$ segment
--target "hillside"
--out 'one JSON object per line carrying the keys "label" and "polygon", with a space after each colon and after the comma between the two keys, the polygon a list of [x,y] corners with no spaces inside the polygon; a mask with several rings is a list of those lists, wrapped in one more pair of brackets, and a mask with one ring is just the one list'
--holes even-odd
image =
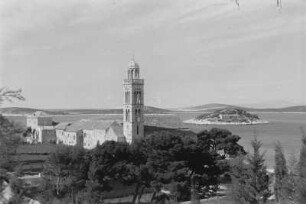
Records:
{"label": "hillside", "polygon": [[220,109],[215,111],[211,113],[205,113],[200,115],[193,119],[185,121],[185,123],[204,124],[208,124],[227,125],[241,125],[256,124],[267,123],[267,121],[263,121],[255,114],[251,114],[244,110],[235,108],[226,108],[224,109]]}
{"label": "hillside", "polygon": [[272,108],[260,109],[256,109],[248,108],[246,109],[250,111],[265,112],[306,112],[306,106],[289,106],[291,107],[277,108]]}
{"label": "hillside", "polygon": [[174,111],[199,112],[212,112],[216,110],[225,109],[240,109],[245,110],[251,112],[306,112],[306,106],[294,106],[279,108],[253,108],[237,106],[233,105],[221,104],[215,103],[211,103],[213,104],[209,104],[196,106],[181,108],[173,109]]}
{"label": "hillside", "polygon": [[[0,111],[1,114],[14,115],[21,115],[32,114],[37,111],[43,111],[51,115],[66,115],[87,114],[121,114],[123,113],[121,108],[111,109],[37,109],[31,108],[13,107],[9,107],[7,108],[1,108]],[[172,112],[169,110],[163,109],[149,106],[145,106],[144,111],[148,114],[158,114]]]}
{"label": "hillside", "polygon": [[229,108],[234,108],[239,106],[236,106],[230,105],[215,103],[210,103],[212,104],[207,104],[203,105],[193,106],[181,108],[174,109],[174,110],[179,111],[208,111],[220,109]]}
{"label": "hillside", "polygon": [[47,114],[54,115],[60,115],[69,114],[66,111],[62,110],[54,110],[38,109],[32,108],[14,107],[9,107],[5,108],[0,108],[0,113],[3,114],[15,114],[20,115],[31,114],[37,111],[43,111],[47,113]]}

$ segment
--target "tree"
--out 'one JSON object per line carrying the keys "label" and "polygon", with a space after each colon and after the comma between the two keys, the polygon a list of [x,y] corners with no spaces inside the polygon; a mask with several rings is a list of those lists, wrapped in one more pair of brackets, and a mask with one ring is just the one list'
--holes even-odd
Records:
{"label": "tree", "polygon": [[193,190],[202,197],[208,196],[211,192],[217,190],[218,183],[219,169],[217,165],[217,154],[213,151],[199,143],[195,137],[191,136],[189,132],[160,128],[159,130],[147,135],[145,139],[137,141],[131,145],[124,143],[109,141],[102,144],[91,151],[91,161],[88,176],[88,180],[86,184],[87,192],[95,203],[103,202],[103,194],[112,189],[112,181],[118,181],[126,185],[135,186],[132,203],[139,203],[142,195],[146,188],[153,188],[155,191],[152,196],[152,201],[161,194],[161,189],[165,188],[175,190],[171,192],[176,194],[179,200],[189,200],[191,185]]}
{"label": "tree", "polygon": [[17,90],[10,90],[10,89],[6,87],[2,87],[1,89],[0,87],[0,104],[1,104],[5,101],[13,102],[11,101],[14,99],[21,100],[25,100],[25,99],[21,94],[22,90],[21,89]]}
{"label": "tree", "polygon": [[230,175],[229,177],[230,167],[229,160],[226,160],[227,157],[234,158],[239,155],[243,154],[247,154],[242,146],[238,144],[240,137],[236,135],[234,135],[229,131],[225,129],[213,128],[210,130],[205,130],[199,133],[198,136],[198,144],[202,149],[202,151],[210,152],[216,155],[217,157],[217,164],[221,172],[224,179],[229,179]]}
{"label": "tree", "polygon": [[153,182],[153,177],[154,173],[152,168],[148,162],[148,149],[147,145],[144,140],[139,140],[135,142],[130,146],[130,148],[131,158],[128,165],[126,170],[127,174],[120,174],[119,176],[119,180],[128,185],[130,185],[133,183],[137,184],[136,185],[135,190],[133,197],[132,203],[140,203],[140,200],[144,192],[145,188],[149,188],[151,185],[152,180]]}
{"label": "tree", "polygon": [[103,194],[107,191],[112,190],[111,182],[120,176],[119,180],[124,178],[124,177],[129,175],[129,173],[125,171],[129,165],[128,161],[130,160],[130,154],[129,145],[126,143],[119,143],[112,141],[106,141],[101,145],[97,146],[91,153],[91,161],[88,174],[88,181],[86,182],[87,194],[88,197],[91,197],[91,202],[95,203],[99,203],[103,201]]}
{"label": "tree", "polygon": [[186,162],[189,174],[189,178],[191,183],[192,194],[191,195],[194,200],[201,198],[205,198],[211,196],[217,191],[219,182],[219,177],[222,173],[217,163],[218,159],[218,154],[212,149],[208,150],[200,141],[200,139],[197,141],[190,140],[184,143],[184,148],[182,152],[184,156],[184,161]]}
{"label": "tree", "polygon": [[302,143],[302,147],[301,147],[299,163],[298,170],[299,171],[298,186],[297,191],[298,189],[298,200],[300,204],[302,204],[306,203],[306,137],[304,133],[303,134]]}
{"label": "tree", "polygon": [[234,135],[229,131],[225,129],[213,128],[209,131],[205,130],[203,131],[198,134],[198,142],[206,151],[210,151],[212,150],[217,152],[221,150],[225,152],[223,153],[226,154],[230,156],[230,157],[234,157],[240,154],[240,153],[245,154],[245,150],[242,146],[237,143],[240,139],[240,137],[236,135]]}
{"label": "tree", "polygon": [[235,0],[236,5],[239,7],[240,7],[239,0]]}
{"label": "tree", "polygon": [[264,164],[264,154],[260,154],[260,148],[262,144],[256,137],[251,143],[253,150],[253,155],[248,156],[246,160],[240,158],[238,162],[232,166],[232,170],[231,174],[233,182],[233,189],[237,189],[237,191],[232,193],[231,195],[234,201],[238,203],[248,203],[252,204],[265,203],[271,194],[269,187],[269,177],[266,170],[266,166]]}
{"label": "tree", "polygon": [[87,173],[89,169],[89,161],[88,156],[84,149],[78,147],[72,146],[58,146],[55,152],[50,154],[48,159],[45,164],[43,173],[45,178],[55,185],[54,192],[57,197],[63,197],[68,194],[72,199],[73,203],[76,203],[76,195],[85,188],[85,186],[87,179]]}
{"label": "tree", "polygon": [[293,154],[291,154],[288,161],[288,170],[289,170],[288,174],[288,178],[286,184],[286,188],[288,195],[288,202],[293,204],[296,203],[297,203],[297,193],[298,175],[298,161],[295,155]]}
{"label": "tree", "polygon": [[0,116],[0,170],[1,168],[3,173],[7,171],[13,171],[17,164],[14,161],[12,157],[16,152],[17,147],[19,143],[21,134],[25,131],[24,130],[14,123],[10,121],[1,115]]}
{"label": "tree", "polygon": [[[181,190],[176,192],[179,195],[178,200],[182,200],[190,197],[190,190],[192,191],[192,197],[204,197],[209,196],[210,193],[217,191],[218,181],[218,177],[220,173],[217,163],[217,154],[203,141],[201,141],[190,134],[183,135],[179,135],[170,130],[162,130],[146,138],[146,142],[150,150],[149,153],[148,162],[154,171],[154,181],[157,191],[154,193],[158,193],[159,186],[167,186],[172,185],[177,190]],[[186,185],[188,185],[190,189],[187,195],[186,194]]]}
{"label": "tree", "polygon": [[231,170],[230,174],[231,176],[232,185],[230,189],[230,194],[229,194],[234,201],[238,204],[243,204],[247,203],[247,198],[248,194],[246,190],[247,183],[250,178],[249,171],[249,167],[246,163],[246,159],[244,155],[240,155],[231,161]]}
{"label": "tree", "polygon": [[277,6],[278,8],[282,8],[282,1],[281,0],[277,0]]}
{"label": "tree", "polygon": [[[8,120],[1,115],[0,116],[0,173],[4,173],[8,170],[13,170],[14,166],[16,166],[13,161],[11,157],[15,152],[20,139],[20,134],[24,131],[19,126]],[[12,102],[12,99],[25,100],[25,99],[21,94],[22,90],[21,89],[16,91],[8,89],[7,87],[2,87],[4,88],[0,88],[0,106],[3,102],[8,101]]]}
{"label": "tree", "polygon": [[269,177],[267,173],[265,164],[263,163],[265,162],[263,153],[260,153],[260,149],[262,145],[262,143],[255,138],[252,142],[251,140],[251,145],[253,149],[253,155],[247,159],[250,166],[250,175],[251,177],[247,187],[249,194],[250,203],[254,203],[254,204],[262,202],[265,203],[271,194],[269,187],[270,182],[269,181]]}
{"label": "tree", "polygon": [[288,194],[287,190],[288,174],[288,170],[286,165],[286,161],[281,144],[278,142],[275,146],[275,179],[274,190],[276,201],[282,203],[287,203]]}
{"label": "tree", "polygon": [[[12,122],[8,120],[0,114],[0,189],[2,193],[2,187],[3,177],[8,183],[12,183],[14,187],[13,191],[18,189],[15,180],[13,180],[7,175],[7,171],[14,171],[17,165],[15,161],[14,161],[12,157],[15,153],[20,140],[20,136],[23,131],[19,126]],[[0,89],[0,105],[5,101],[11,101],[14,99],[25,100],[21,94],[21,90],[15,91],[10,90],[5,87]],[[15,196],[14,200],[17,202],[20,200],[20,196]],[[17,195],[16,193],[15,191],[15,195]]]}
{"label": "tree", "polygon": [[68,181],[66,185],[67,185],[69,189],[69,193],[72,198],[73,203],[78,203],[79,198],[78,193],[85,189],[86,182],[88,179],[88,174],[90,162],[90,157],[86,151],[82,148],[78,147],[71,147],[68,156],[70,160],[68,167],[69,176],[67,181]]}

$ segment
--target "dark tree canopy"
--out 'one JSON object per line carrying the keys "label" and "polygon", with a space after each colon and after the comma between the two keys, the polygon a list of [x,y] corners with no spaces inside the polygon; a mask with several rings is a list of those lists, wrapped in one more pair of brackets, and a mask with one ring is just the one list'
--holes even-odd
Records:
{"label": "dark tree canopy", "polygon": [[10,171],[13,171],[17,164],[16,164],[12,158],[12,155],[16,153],[16,149],[20,141],[20,138],[24,130],[20,127],[14,123],[10,121],[1,115],[0,116],[0,168]]}
{"label": "dark tree canopy", "polygon": [[76,198],[76,194],[84,189],[86,182],[88,179],[89,161],[90,163],[89,157],[87,153],[84,149],[78,147],[70,146],[65,146],[59,145],[55,152],[51,154],[46,162],[43,173],[46,179],[47,185],[48,187],[50,182],[52,187],[53,191],[56,197],[64,197],[67,193],[74,201]]}
{"label": "dark tree canopy", "polygon": [[46,193],[42,193],[42,197],[46,197],[51,196],[47,189],[51,187],[55,197],[59,198],[68,196],[72,199],[73,203],[86,201],[88,203],[102,203],[106,196],[111,193],[115,192],[117,184],[129,187],[129,192],[133,191],[132,203],[138,203],[146,190],[153,191],[152,203],[164,197],[161,193],[163,188],[171,191],[170,197],[176,197],[178,201],[188,200],[192,197],[197,199],[213,196],[217,190],[219,183],[219,178],[222,173],[219,163],[221,161],[226,161],[223,157],[218,154],[217,150],[223,149],[227,153],[231,153],[232,157],[240,152],[244,152],[243,148],[237,144],[240,137],[232,135],[229,131],[217,129],[213,129],[197,135],[188,131],[176,130],[164,128],[152,128],[148,133],[144,139],[137,141],[131,145],[123,142],[107,141],[91,150],[83,150],[75,147],[59,146],[56,152],[51,154],[45,166],[45,170],[44,174],[46,179],[45,190]]}
{"label": "dark tree canopy", "polygon": [[285,203],[288,197],[287,187],[288,177],[288,171],[285,158],[281,144],[278,142],[275,146],[275,180],[274,189],[275,197],[277,202]]}
{"label": "dark tree canopy", "polygon": [[306,137],[304,133],[302,140],[302,147],[301,147],[299,163],[298,169],[299,173],[298,184],[298,200],[300,204],[305,203],[306,203]]}
{"label": "dark tree canopy", "polygon": [[240,136],[234,135],[229,131],[225,129],[212,128],[210,131],[206,130],[198,134],[198,142],[206,151],[210,151],[211,150],[216,151],[223,150],[226,155],[227,153],[230,157],[234,157],[240,154],[240,153],[245,154],[245,150],[242,146],[238,144],[238,142],[240,140]]}

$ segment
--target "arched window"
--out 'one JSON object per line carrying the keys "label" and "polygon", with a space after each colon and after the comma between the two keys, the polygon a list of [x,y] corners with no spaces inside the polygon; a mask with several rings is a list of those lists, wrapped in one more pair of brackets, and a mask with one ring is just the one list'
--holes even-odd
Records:
{"label": "arched window", "polygon": [[137,124],[137,136],[139,133],[139,126]]}
{"label": "arched window", "polygon": [[127,104],[127,92],[125,90],[125,104]]}
{"label": "arched window", "polygon": [[141,91],[139,91],[137,95],[137,104],[141,104]]}
{"label": "arched window", "polygon": [[132,68],[131,73],[131,79],[133,79],[134,75],[134,70]]}
{"label": "arched window", "polygon": [[128,90],[127,95],[127,103],[130,104],[130,92]]}
{"label": "arched window", "polygon": [[130,121],[129,117],[130,119],[130,112],[127,108],[126,112],[126,116],[125,120],[128,121]]}
{"label": "arched window", "polygon": [[134,91],[134,98],[133,103],[137,103],[137,91]]}

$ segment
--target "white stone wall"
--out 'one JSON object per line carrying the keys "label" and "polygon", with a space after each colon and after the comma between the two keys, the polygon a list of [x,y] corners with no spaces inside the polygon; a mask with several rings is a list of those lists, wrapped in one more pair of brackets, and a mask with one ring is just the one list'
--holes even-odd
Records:
{"label": "white stone wall", "polygon": [[77,132],[72,132],[64,131],[63,142],[64,145],[75,146],[77,145]]}
{"label": "white stone wall", "polygon": [[117,137],[118,138],[116,133],[115,132],[112,127],[110,127],[107,132],[105,137],[105,141],[117,141]]}
{"label": "white stone wall", "polygon": [[102,144],[104,143],[106,139],[105,138],[106,131],[101,129],[88,130],[84,129],[83,131],[84,139],[84,148],[88,149],[92,149],[96,147],[97,143]]}
{"label": "white stone wall", "polygon": [[[42,143],[45,141],[47,141],[50,136],[50,131],[55,129],[54,128],[52,125],[52,117],[40,117],[28,116],[27,119],[26,124],[27,122],[27,127],[29,127],[33,130],[35,130],[34,133],[34,135],[32,137],[32,142],[35,143]],[[51,130],[49,131],[43,131],[45,130]],[[45,132],[45,136],[44,134]]]}
{"label": "white stone wall", "polygon": [[58,129],[56,129],[56,143],[59,144],[63,143],[64,139],[64,130]]}

